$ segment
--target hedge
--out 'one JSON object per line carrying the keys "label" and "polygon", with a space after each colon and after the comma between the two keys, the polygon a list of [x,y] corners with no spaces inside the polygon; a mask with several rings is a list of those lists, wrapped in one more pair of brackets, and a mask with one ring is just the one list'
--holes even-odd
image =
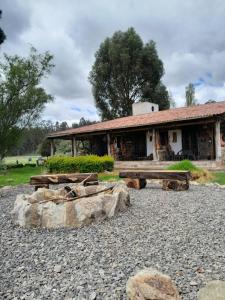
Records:
{"label": "hedge", "polygon": [[114,162],[113,158],[110,156],[104,156],[100,157],[96,155],[89,155],[85,156],[70,157],[64,156],[58,156],[50,157],[45,164],[47,168],[48,172],[53,173],[51,172],[60,173],[68,173],[77,172],[84,173],[95,172],[99,173],[105,171],[105,170],[109,171],[113,171]]}
{"label": "hedge", "polygon": [[14,163],[10,163],[12,164],[7,164],[5,165],[7,169],[14,169],[26,167],[35,167],[38,166],[34,163],[28,163],[24,164],[20,163],[16,164]]}

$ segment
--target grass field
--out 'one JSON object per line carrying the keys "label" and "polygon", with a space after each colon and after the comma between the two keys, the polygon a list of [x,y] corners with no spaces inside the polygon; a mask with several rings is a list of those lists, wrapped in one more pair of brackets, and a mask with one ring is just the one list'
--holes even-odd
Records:
{"label": "grass field", "polygon": [[38,175],[43,173],[45,171],[44,167],[31,167],[27,166],[27,167],[15,169],[11,169],[4,171],[0,172],[0,187],[11,185],[17,185],[22,184],[29,183],[30,177],[34,175]]}
{"label": "grass field", "polygon": [[[35,175],[39,175],[46,172],[46,169],[43,167],[32,167],[26,166],[26,167],[15,169],[11,169],[4,171],[0,171],[0,187],[11,185],[17,185],[22,184],[29,183],[30,177]],[[8,157],[5,159],[5,163],[8,164],[14,164],[18,160],[19,163],[21,163],[25,164],[30,162],[35,164],[38,157],[39,156],[29,155],[31,156],[26,155],[28,156],[14,156]],[[101,173],[98,175],[100,181],[118,181],[119,179],[118,173],[114,172],[110,173]],[[216,173],[212,173],[212,179],[210,179],[210,182],[214,182],[223,185],[225,184],[225,172],[214,172]],[[27,159],[32,158],[31,162]]]}
{"label": "grass field", "polygon": [[213,174],[213,179],[210,181],[213,182],[223,185],[225,184],[225,172],[216,172],[214,173]]}
{"label": "grass field", "polygon": [[[41,156],[39,154],[38,156],[32,155],[28,155],[24,156],[9,156],[4,159],[5,164],[14,164],[15,162],[15,165],[18,159],[18,163],[22,163],[23,164],[31,162],[32,163],[36,163],[37,158]],[[29,158],[31,158],[31,161],[29,161]]]}

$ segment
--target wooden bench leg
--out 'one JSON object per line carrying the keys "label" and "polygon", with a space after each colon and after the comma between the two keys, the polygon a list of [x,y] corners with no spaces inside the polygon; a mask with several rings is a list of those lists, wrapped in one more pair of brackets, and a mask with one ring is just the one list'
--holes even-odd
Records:
{"label": "wooden bench leg", "polygon": [[167,191],[171,190],[178,191],[184,191],[189,189],[189,181],[170,180],[165,179],[164,181],[163,179],[162,188],[163,190],[167,190]]}
{"label": "wooden bench leg", "polygon": [[138,179],[140,178],[136,179],[126,178],[124,179],[127,186],[127,187],[131,188],[140,189],[145,188],[146,184],[147,184],[146,179]]}

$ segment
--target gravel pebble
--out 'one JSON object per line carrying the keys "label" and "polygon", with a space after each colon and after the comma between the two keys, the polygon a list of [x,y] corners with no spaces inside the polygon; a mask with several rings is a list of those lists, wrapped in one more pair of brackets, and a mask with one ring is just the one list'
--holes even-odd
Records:
{"label": "gravel pebble", "polygon": [[[225,216],[225,205],[224,190],[216,186],[191,186],[189,191],[181,192],[172,192],[162,191],[158,184],[148,184],[146,188],[140,191],[130,190],[132,206],[125,212],[118,215],[111,219],[78,229],[60,229],[56,230],[36,229],[25,229],[14,225],[10,215],[17,193],[33,193],[33,188],[27,185],[11,189],[0,189],[0,224],[1,232],[0,259],[0,299],[65,299],[87,300],[91,299],[104,300],[126,300],[125,290],[127,279],[139,270],[146,267],[151,267],[171,276],[177,285],[183,300],[195,300],[198,290],[211,280],[225,280],[225,228],[224,224]],[[55,266],[60,266],[60,273],[55,270]]]}

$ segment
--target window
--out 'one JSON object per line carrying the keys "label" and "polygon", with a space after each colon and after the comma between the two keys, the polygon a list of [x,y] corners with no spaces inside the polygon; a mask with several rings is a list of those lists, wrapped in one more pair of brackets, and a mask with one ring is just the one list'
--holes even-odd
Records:
{"label": "window", "polygon": [[153,105],[151,109],[153,113],[154,110],[154,106]]}
{"label": "window", "polygon": [[172,137],[172,142],[175,143],[177,142],[177,132],[173,132]]}
{"label": "window", "polygon": [[149,141],[152,142],[152,135],[149,136]]}

